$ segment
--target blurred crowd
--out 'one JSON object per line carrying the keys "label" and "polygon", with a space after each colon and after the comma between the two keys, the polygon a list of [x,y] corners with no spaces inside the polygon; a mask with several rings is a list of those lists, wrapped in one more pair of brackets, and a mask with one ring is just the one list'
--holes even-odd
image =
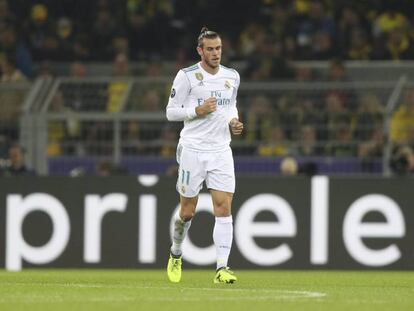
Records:
{"label": "blurred crowd", "polygon": [[[248,105],[241,109],[241,114],[244,121],[246,130],[241,139],[250,144],[252,155],[259,155],[263,157],[294,157],[298,158],[309,157],[360,158],[362,172],[374,172],[382,169],[382,159],[390,151],[393,159],[390,164],[392,170],[399,174],[414,172],[414,88],[408,86],[402,90],[395,109],[390,115],[385,112],[391,89],[385,97],[379,90],[362,89],[357,90],[352,87],[337,87],[344,84],[335,84],[327,83],[323,90],[298,88],[279,92],[275,97],[275,91],[270,93],[260,92],[247,98]],[[333,82],[344,82],[348,81],[345,68],[341,62],[335,60],[330,63],[330,67],[326,81]],[[246,147],[241,148],[246,153]],[[386,149],[391,145],[391,150]]]}
{"label": "blurred crowd", "polygon": [[413,58],[414,19],[413,21],[414,3],[409,0],[261,0],[254,1],[244,0],[231,1],[209,0],[87,0],[0,0],[0,54],[11,63],[16,63],[18,69],[30,79],[37,73],[33,71],[33,62],[54,61],[104,61],[112,61],[118,53],[124,53],[133,61],[155,61],[166,60],[184,62],[195,57],[195,39],[201,27],[206,25],[222,34],[226,61],[242,60],[249,62],[248,78],[260,80],[288,78],[292,76],[288,61],[297,60],[328,60],[334,58],[350,60],[401,60]]}
{"label": "blurred crowd", "polygon": [[[360,158],[362,165],[362,170],[366,172],[375,172],[386,150],[389,132],[391,143],[396,146],[395,154],[399,154],[399,147],[414,148],[414,89],[409,87],[403,89],[395,110],[390,117],[386,115],[385,107],[392,90],[368,89],[355,89],[348,77],[346,68],[340,60],[335,59],[330,61],[326,76],[315,77],[313,71],[306,68],[297,68],[294,81],[299,82],[326,81],[324,89],[304,88],[284,89],[258,92],[240,89],[238,96],[238,107],[241,118],[245,124],[245,132],[239,137],[234,137],[233,148],[235,154],[277,158],[290,156],[297,157],[311,157]],[[124,120],[120,126],[121,151],[123,155],[157,155],[163,157],[173,157],[181,126],[179,123],[165,123],[163,119],[165,103],[168,101],[169,83],[146,82],[133,83],[130,98],[123,109],[129,112],[144,112],[162,115],[158,121],[132,120]],[[50,156],[69,155],[103,155],[110,156],[113,151],[114,127],[112,122],[96,121],[80,121],[69,117],[66,122],[52,122],[49,127],[49,147],[48,151]],[[126,81],[114,79],[109,83],[101,83],[94,86],[82,84],[63,83],[51,104],[49,112],[93,111],[106,112],[117,112],[121,109],[119,100],[127,89]],[[389,128],[384,127],[389,120]]]}
{"label": "blurred crowd", "polygon": [[[29,81],[36,77],[53,78],[55,70],[52,65],[61,62],[69,64],[69,75],[75,82],[61,83],[48,107],[48,112],[67,113],[82,111],[102,112],[141,111],[162,114],[168,97],[169,85],[155,83],[145,88],[141,85],[130,86],[124,78],[134,76],[157,78],[167,75],[163,62],[174,62],[176,68],[181,68],[197,60],[195,41],[201,27],[205,25],[221,34],[223,45],[223,64],[244,62],[241,72],[243,81],[349,82],[344,60],[388,60],[393,61],[414,59],[414,2],[409,0],[259,0],[255,1],[185,0],[0,0],[0,71],[2,84]],[[373,160],[384,156],[387,135],[385,131],[385,98],[375,93],[357,93],[351,89],[333,89],[322,92],[305,93],[288,91],[271,96],[265,93],[240,96],[239,104],[241,117],[246,124],[246,132],[234,142],[236,154],[284,157],[316,156],[357,157],[362,158],[366,172],[372,170]],[[112,155],[114,138],[113,123],[81,121],[68,117],[66,121],[50,122],[48,128],[49,143],[47,152],[49,156],[70,155]],[[173,157],[180,127],[162,122],[139,122],[134,120],[121,123],[122,155],[146,154]],[[407,89],[390,121],[391,139],[396,148],[392,166],[397,170],[403,163],[401,158],[414,148],[414,90]],[[21,92],[14,100],[3,89],[0,93],[0,157],[7,157],[9,145],[18,139],[18,117],[20,112],[15,103],[23,101]],[[90,75],[87,64],[92,62],[111,62],[113,80],[99,84],[75,83]],[[293,63],[301,60],[316,60],[329,61],[328,72],[323,75],[306,67],[299,67]],[[134,62],[146,63],[144,71],[135,72],[130,65]],[[127,93],[130,100],[123,104]]]}

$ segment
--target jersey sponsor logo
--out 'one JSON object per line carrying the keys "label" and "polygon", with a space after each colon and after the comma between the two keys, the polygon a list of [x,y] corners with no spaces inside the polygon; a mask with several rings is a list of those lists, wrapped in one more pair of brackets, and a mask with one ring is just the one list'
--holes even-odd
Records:
{"label": "jersey sponsor logo", "polygon": [[176,92],[175,88],[172,88],[170,97],[173,98],[175,97],[176,93]]}
{"label": "jersey sponsor logo", "polygon": [[220,106],[230,105],[231,99],[223,96],[222,91],[218,90],[214,90],[216,91],[210,91],[210,96],[216,98],[216,103],[219,107]]}
{"label": "jersey sponsor logo", "polygon": [[216,104],[219,106],[230,105],[230,99],[228,98],[217,98],[216,101],[217,99]]}

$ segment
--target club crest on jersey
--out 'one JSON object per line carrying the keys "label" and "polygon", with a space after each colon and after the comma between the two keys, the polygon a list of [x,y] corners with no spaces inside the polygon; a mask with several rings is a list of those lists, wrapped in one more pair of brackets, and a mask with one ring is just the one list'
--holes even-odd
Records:
{"label": "club crest on jersey", "polygon": [[231,87],[231,85],[229,81],[227,80],[226,80],[224,85],[226,89],[230,89]]}
{"label": "club crest on jersey", "polygon": [[194,74],[196,75],[195,76],[197,80],[202,81],[203,80],[203,76],[202,73],[198,72]]}

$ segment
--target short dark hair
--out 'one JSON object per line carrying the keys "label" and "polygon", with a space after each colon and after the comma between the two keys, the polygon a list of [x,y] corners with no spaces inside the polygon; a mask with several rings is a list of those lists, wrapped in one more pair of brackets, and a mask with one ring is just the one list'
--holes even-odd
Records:
{"label": "short dark hair", "polygon": [[220,37],[218,33],[213,31],[210,31],[207,27],[203,26],[201,30],[197,40],[198,41],[197,44],[198,47],[202,47],[203,45],[203,40],[204,38],[209,39],[214,39]]}

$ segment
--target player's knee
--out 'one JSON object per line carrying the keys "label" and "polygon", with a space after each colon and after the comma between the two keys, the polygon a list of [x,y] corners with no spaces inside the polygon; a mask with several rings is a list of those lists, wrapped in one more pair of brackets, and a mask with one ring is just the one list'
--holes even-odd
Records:
{"label": "player's knee", "polygon": [[217,202],[214,208],[215,216],[220,217],[225,217],[230,216],[231,212],[231,208],[230,207],[227,203],[228,202]]}
{"label": "player's knee", "polygon": [[183,221],[186,222],[190,221],[194,216],[194,211],[188,210],[182,210],[180,216]]}
{"label": "player's knee", "polygon": [[197,203],[197,197],[195,198],[185,198],[181,197],[181,201],[180,216],[182,220],[186,222],[191,220],[194,217]]}

